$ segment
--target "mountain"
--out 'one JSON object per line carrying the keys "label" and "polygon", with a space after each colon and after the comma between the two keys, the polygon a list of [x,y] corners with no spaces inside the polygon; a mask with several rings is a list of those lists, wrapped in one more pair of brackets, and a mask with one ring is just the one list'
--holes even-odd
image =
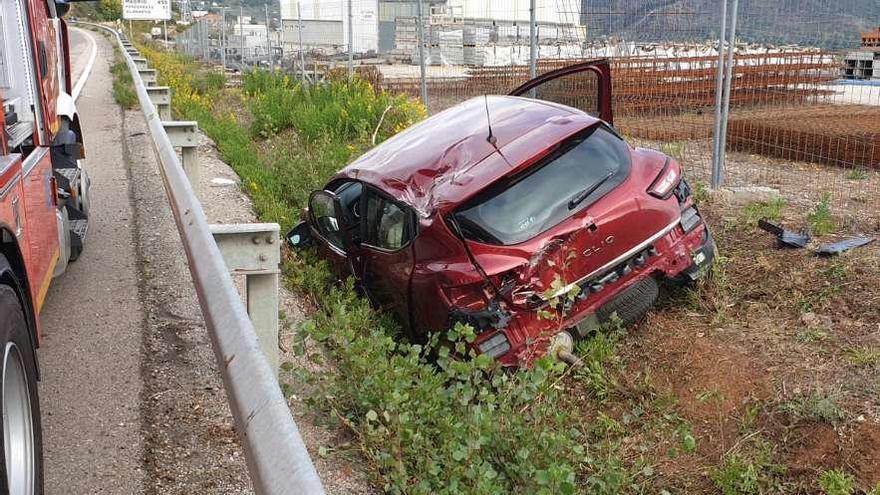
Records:
{"label": "mountain", "polygon": [[[858,45],[860,32],[877,28],[880,23],[880,0],[739,0],[736,38],[749,42],[773,44],[800,44],[832,49],[852,48]],[[581,22],[587,26],[589,38],[596,39],[612,36],[634,41],[701,41],[718,37],[721,21],[721,2],[717,0],[580,0]],[[554,0],[558,2],[569,2],[572,0]]]}

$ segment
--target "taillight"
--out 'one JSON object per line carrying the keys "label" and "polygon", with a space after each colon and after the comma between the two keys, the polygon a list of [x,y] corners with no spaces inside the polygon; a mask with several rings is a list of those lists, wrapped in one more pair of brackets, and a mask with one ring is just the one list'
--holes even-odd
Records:
{"label": "taillight", "polygon": [[681,171],[680,166],[673,160],[668,157],[663,168],[647,190],[647,192],[653,196],[663,199],[668,198],[681,180]]}

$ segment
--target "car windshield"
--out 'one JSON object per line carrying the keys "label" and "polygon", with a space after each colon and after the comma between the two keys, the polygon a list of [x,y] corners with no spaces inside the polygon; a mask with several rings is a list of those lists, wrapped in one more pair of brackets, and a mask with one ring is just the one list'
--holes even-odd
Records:
{"label": "car windshield", "polygon": [[566,141],[548,157],[525,171],[496,183],[454,213],[454,219],[465,238],[484,243],[509,245],[523,242],[556,225],[573,214],[589,206],[623,182],[628,175],[630,166],[629,150],[624,141],[603,124],[598,124]]}

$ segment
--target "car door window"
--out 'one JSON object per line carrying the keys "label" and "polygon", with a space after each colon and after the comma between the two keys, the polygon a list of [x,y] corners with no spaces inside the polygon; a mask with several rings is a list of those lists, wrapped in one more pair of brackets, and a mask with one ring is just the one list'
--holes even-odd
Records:
{"label": "car door window", "polygon": [[398,250],[408,243],[411,237],[411,232],[408,212],[404,208],[372,192],[367,197],[365,243],[386,250]]}

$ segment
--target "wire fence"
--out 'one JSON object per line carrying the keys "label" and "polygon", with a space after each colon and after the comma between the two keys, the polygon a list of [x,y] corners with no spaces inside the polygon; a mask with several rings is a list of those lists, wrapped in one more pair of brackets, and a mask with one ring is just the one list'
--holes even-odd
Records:
{"label": "wire fence", "polygon": [[[880,3],[875,0],[785,0],[777,2],[754,0],[682,0],[449,0],[431,1],[399,0],[280,0],[280,19],[251,19],[229,9],[213,10],[180,36],[178,49],[234,70],[274,66],[314,84],[335,70],[355,72],[378,88],[424,99],[431,114],[471,97],[489,93],[506,93],[535,75],[583,60],[608,58],[612,67],[615,126],[637,144],[659,147],[682,162],[691,178],[711,184],[714,168],[724,186],[768,186],[778,189],[792,202],[807,206],[827,194],[844,211],[865,217],[880,207],[880,26]],[[592,76],[584,75],[557,81],[539,96],[585,109],[595,106]],[[718,41],[736,25],[731,64],[725,61],[730,44]],[[713,143],[726,139],[724,164],[713,159]],[[724,83],[729,81],[728,98],[722,98]]]}

